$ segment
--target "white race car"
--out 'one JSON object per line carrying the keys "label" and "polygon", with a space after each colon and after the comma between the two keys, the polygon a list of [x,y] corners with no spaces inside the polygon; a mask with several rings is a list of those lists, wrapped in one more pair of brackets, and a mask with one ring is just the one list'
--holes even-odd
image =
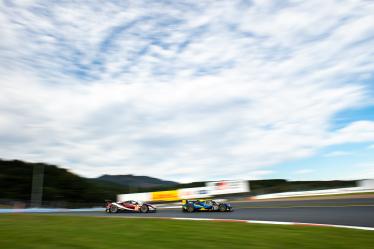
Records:
{"label": "white race car", "polygon": [[150,204],[146,203],[144,203],[132,200],[128,200],[130,201],[119,202],[115,202],[107,201],[106,204],[106,212],[108,213],[127,212],[134,212],[143,213],[156,212],[156,207]]}

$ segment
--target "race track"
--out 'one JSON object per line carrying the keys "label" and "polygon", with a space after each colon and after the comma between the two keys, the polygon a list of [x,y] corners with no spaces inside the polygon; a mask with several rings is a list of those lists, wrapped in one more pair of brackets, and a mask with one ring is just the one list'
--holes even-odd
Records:
{"label": "race track", "polygon": [[163,209],[159,208],[157,213],[139,214],[141,213],[126,213],[108,214],[104,212],[71,212],[61,214],[92,216],[137,217],[171,217],[194,218],[229,219],[252,220],[275,221],[313,223],[355,226],[374,227],[374,198],[367,198],[363,199],[350,199],[328,200],[290,201],[276,201],[254,202],[243,202],[231,203],[235,211],[230,213],[208,212],[184,213],[179,209]]}

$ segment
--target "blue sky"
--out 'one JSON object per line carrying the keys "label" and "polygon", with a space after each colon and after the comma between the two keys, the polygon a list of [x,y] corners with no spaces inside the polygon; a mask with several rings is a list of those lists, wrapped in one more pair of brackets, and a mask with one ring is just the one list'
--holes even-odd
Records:
{"label": "blue sky", "polygon": [[103,174],[129,174],[146,175],[184,182],[200,180],[285,178],[298,180],[374,178],[374,59],[374,2],[368,1],[165,1],[2,1],[0,5],[0,158],[55,163],[84,176],[94,177]]}

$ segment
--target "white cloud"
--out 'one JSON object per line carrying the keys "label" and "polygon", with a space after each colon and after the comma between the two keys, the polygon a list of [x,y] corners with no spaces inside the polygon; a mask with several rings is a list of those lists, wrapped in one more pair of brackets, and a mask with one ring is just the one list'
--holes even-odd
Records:
{"label": "white cloud", "polygon": [[327,143],[334,144],[351,143],[356,142],[369,142],[374,140],[374,121],[356,121],[343,128],[339,130],[330,137],[331,138],[327,140],[326,139]]}
{"label": "white cloud", "polygon": [[343,151],[333,151],[328,153],[327,153],[323,156],[328,157],[336,157],[347,156],[352,154],[351,152]]}
{"label": "white cloud", "polygon": [[313,169],[301,169],[294,172],[296,173],[294,174],[299,175],[305,175],[315,172]]}
{"label": "white cloud", "polygon": [[356,164],[351,166],[352,170],[346,169],[341,172],[339,172],[340,179],[350,180],[365,179],[374,179],[374,162],[372,161],[368,161],[370,162],[365,162]]}
{"label": "white cloud", "polygon": [[271,165],[312,155],[320,148],[337,144],[374,141],[374,121],[357,120],[338,130],[331,129],[331,121],[338,112],[367,105],[371,102],[368,86],[357,80],[362,74],[370,74],[374,68],[372,49],[374,43],[371,37],[374,20],[372,14],[374,6],[371,2],[328,1],[279,6],[261,2],[247,7],[231,2],[204,2],[192,7],[180,2],[166,6],[161,3],[152,3],[152,7],[141,1],[123,6],[108,1],[104,4],[79,5],[58,3],[41,5],[33,11],[21,6],[3,6],[0,19],[8,22],[2,29],[5,39],[0,45],[0,65],[5,66],[0,71],[0,157],[59,163],[81,174],[88,175],[130,173],[148,175],[183,181],[209,179],[250,178],[268,172]]}

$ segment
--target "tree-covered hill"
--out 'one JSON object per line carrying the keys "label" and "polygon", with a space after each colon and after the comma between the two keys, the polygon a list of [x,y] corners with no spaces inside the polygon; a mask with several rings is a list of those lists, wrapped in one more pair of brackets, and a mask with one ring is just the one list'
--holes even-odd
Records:
{"label": "tree-covered hill", "polygon": [[[80,203],[102,203],[106,199],[115,199],[118,193],[124,193],[128,192],[129,188],[125,186],[98,180],[81,177],[68,171],[68,170],[52,165],[38,163],[35,165],[44,165],[44,171],[43,200],[47,205],[74,205],[74,202],[78,207]],[[9,200],[20,201],[28,203],[31,197],[31,189],[33,169],[34,163],[30,163],[16,160],[12,161],[8,161],[0,160],[0,199],[5,200]]]}

